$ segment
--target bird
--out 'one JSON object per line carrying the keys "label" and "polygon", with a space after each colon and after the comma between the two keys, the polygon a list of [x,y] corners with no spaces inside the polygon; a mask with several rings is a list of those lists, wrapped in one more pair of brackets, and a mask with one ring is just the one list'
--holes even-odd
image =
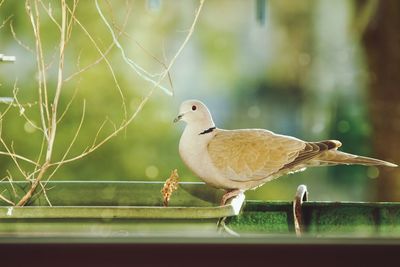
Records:
{"label": "bird", "polygon": [[179,153],[182,160],[188,168],[208,185],[226,191],[221,200],[221,205],[225,205],[229,199],[243,193],[248,190],[255,189],[272,180],[288,174],[302,171],[309,167],[359,164],[357,165],[396,167],[398,165],[382,160],[347,153],[337,150],[343,144],[336,140],[327,140],[315,142],[307,142],[291,136],[278,134],[265,129],[247,129],[225,130],[216,127],[211,114],[206,105],[198,100],[185,100],[180,106],[178,116],[174,119],[174,123],[181,121],[186,123],[179,142]]}

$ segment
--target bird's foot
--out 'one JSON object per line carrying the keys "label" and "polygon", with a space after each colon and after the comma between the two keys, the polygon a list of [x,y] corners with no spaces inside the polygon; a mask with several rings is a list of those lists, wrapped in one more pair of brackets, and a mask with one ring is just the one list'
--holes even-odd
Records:
{"label": "bird's foot", "polygon": [[237,196],[238,195],[244,191],[240,189],[234,189],[232,190],[228,190],[223,196],[220,203],[221,206],[226,205],[227,201],[232,198]]}

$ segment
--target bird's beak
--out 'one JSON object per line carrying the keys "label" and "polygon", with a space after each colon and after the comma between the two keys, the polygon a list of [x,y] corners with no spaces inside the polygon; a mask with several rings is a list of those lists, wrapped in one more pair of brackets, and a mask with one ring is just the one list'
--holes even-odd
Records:
{"label": "bird's beak", "polygon": [[175,123],[179,122],[182,118],[184,114],[180,114],[172,121]]}

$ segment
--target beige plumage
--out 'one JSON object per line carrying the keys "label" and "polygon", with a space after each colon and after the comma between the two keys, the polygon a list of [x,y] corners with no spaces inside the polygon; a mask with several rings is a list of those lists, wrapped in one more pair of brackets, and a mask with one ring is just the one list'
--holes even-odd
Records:
{"label": "beige plumage", "polygon": [[225,203],[228,198],[246,190],[255,188],[271,180],[286,174],[302,170],[308,167],[344,164],[379,165],[391,167],[397,167],[397,165],[381,160],[349,154],[337,150],[341,145],[340,141],[332,140],[317,142],[306,142],[293,137],[276,134],[270,131],[259,129],[225,130],[215,128],[211,115],[207,108],[202,102],[195,100],[189,100],[182,103],[179,116],[174,121],[184,120],[187,124],[180,140],[179,149],[181,157],[187,166],[197,175],[207,183],[215,187],[224,189],[228,191],[221,202]]}

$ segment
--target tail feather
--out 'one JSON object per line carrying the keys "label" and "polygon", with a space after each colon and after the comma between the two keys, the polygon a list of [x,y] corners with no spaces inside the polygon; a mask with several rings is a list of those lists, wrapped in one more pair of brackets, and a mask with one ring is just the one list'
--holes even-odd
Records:
{"label": "tail feather", "polygon": [[354,164],[372,166],[398,167],[398,165],[385,161],[373,158],[355,155],[335,150],[330,150],[323,153],[316,159],[323,164],[333,165],[340,164]]}

